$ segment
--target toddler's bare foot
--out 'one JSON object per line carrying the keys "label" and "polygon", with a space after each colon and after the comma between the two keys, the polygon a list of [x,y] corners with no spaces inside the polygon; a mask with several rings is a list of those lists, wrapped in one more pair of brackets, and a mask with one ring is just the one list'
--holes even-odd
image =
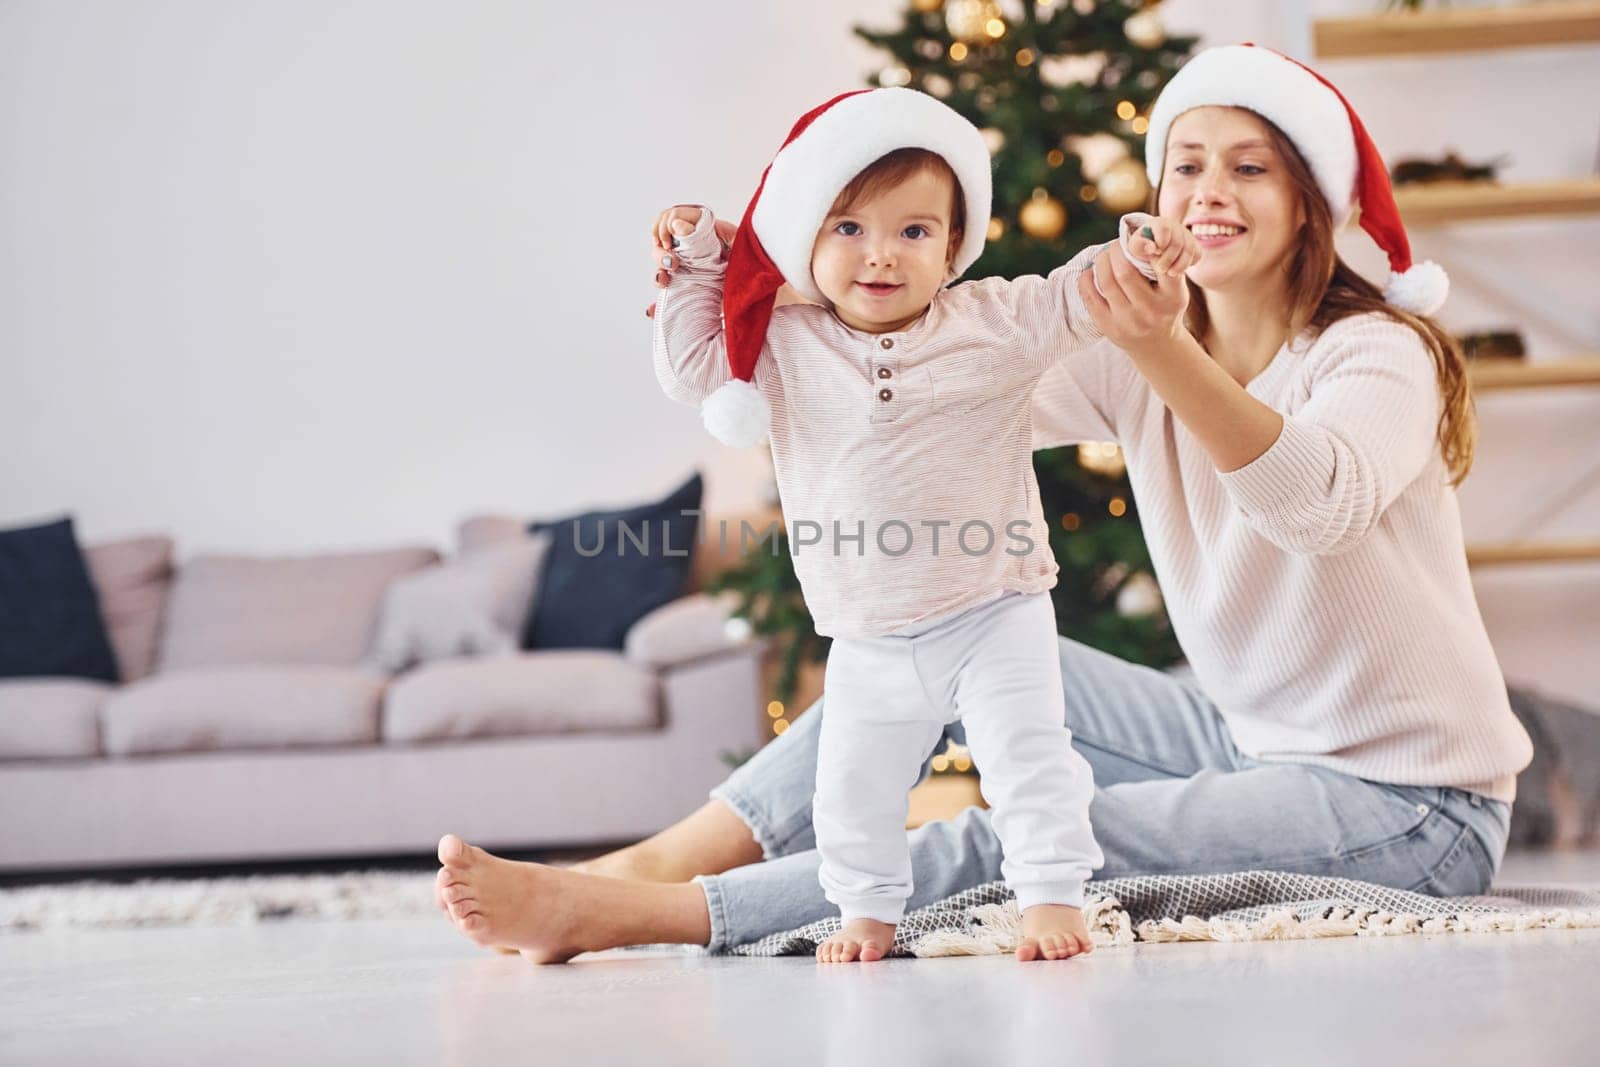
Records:
{"label": "toddler's bare foot", "polygon": [[869,962],[881,959],[886,956],[893,944],[896,925],[863,918],[850,921],[817,947],[816,957],[819,962],[851,962],[858,959],[862,962]]}
{"label": "toddler's bare foot", "polygon": [[1046,959],[1065,959],[1075,955],[1087,954],[1094,949],[1081,908],[1061,905],[1041,904],[1024,909],[1021,918],[1022,933],[1015,955],[1018,961],[1033,961],[1041,955]]}

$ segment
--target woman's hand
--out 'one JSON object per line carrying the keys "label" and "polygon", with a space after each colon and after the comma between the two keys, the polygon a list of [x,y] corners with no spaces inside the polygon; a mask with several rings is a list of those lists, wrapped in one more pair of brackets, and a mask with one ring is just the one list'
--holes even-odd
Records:
{"label": "woman's hand", "polygon": [[[670,283],[672,274],[680,265],[678,257],[672,252],[672,236],[685,236],[693,231],[699,220],[699,208],[692,206],[680,205],[660,213],[652,227],[652,239],[651,260],[656,288],[666,288]],[[737,224],[718,218],[713,223],[714,230],[725,249],[731,245],[737,230]],[[645,309],[647,317],[653,317],[654,304]]]}
{"label": "woman's hand", "polygon": [[1157,283],[1147,280],[1128,259],[1116,243],[1104,247],[1078,279],[1079,292],[1095,325],[1108,339],[1132,355],[1172,342],[1185,334],[1184,317],[1189,298],[1188,283],[1181,273],[1162,273]]}

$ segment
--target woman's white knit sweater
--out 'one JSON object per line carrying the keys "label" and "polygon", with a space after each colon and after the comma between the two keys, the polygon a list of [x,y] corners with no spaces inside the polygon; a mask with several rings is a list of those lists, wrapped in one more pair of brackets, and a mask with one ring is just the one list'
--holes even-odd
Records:
{"label": "woman's white knit sweater", "polygon": [[1138,372],[1126,354],[1103,341],[1052,365],[1033,395],[1034,446],[1043,448],[1084,441],[1115,441],[1123,447],[1143,530],[1176,634],[1203,690],[1216,703],[1240,749],[1257,759],[1314,764],[1389,783],[1458,787],[1510,802],[1517,775],[1531,760],[1531,741],[1509,708],[1505,684],[1469,582],[1459,510],[1435,436],[1441,401],[1432,357],[1414,331],[1377,313],[1336,322],[1315,339],[1306,334],[1282,348],[1246,390],[1284,416],[1284,429],[1270,449],[1242,468],[1224,474]]}

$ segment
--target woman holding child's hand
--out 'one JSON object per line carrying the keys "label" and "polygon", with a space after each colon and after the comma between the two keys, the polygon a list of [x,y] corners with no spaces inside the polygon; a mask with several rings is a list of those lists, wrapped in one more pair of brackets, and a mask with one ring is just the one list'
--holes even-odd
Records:
{"label": "woman holding child's hand", "polygon": [[1158,276],[1153,282],[1113,246],[1094,258],[1089,269],[1079,275],[1078,290],[1096,327],[1110,340],[1128,352],[1174,342],[1186,334],[1183,321],[1190,300],[1185,274],[1203,255],[1192,233],[1166,219],[1152,218],[1130,241],[1132,253],[1145,260]]}
{"label": "woman holding child's hand", "polygon": [[[700,208],[690,205],[678,205],[661,212],[652,227],[651,263],[656,287],[665,289],[670,283],[672,273],[679,265],[677,257],[672,252],[674,245],[673,238],[686,236],[693,231],[699,219]],[[719,218],[714,221],[714,230],[725,247],[730,246],[737,228],[734,223]],[[646,310],[647,316],[653,315],[654,305]]]}

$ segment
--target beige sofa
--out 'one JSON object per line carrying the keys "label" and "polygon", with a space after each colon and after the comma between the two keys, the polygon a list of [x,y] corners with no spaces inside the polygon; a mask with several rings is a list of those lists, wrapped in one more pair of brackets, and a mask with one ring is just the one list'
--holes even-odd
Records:
{"label": "beige sofa", "polygon": [[[0,679],[0,868],[9,871],[428,853],[445,831],[501,849],[602,844],[644,837],[696,807],[731,768],[723,753],[746,755],[767,738],[761,691],[764,643],[728,635],[727,601],[697,591],[722,561],[715,538],[697,549],[686,594],[634,623],[623,650],[551,650],[437,661],[390,676],[364,663],[389,583],[441,559],[427,546],[296,557],[197,556],[174,568],[172,539],[155,535],[87,546],[85,552],[118,660],[121,685],[66,678]],[[517,536],[517,520],[483,516],[462,526],[462,536]]]}

